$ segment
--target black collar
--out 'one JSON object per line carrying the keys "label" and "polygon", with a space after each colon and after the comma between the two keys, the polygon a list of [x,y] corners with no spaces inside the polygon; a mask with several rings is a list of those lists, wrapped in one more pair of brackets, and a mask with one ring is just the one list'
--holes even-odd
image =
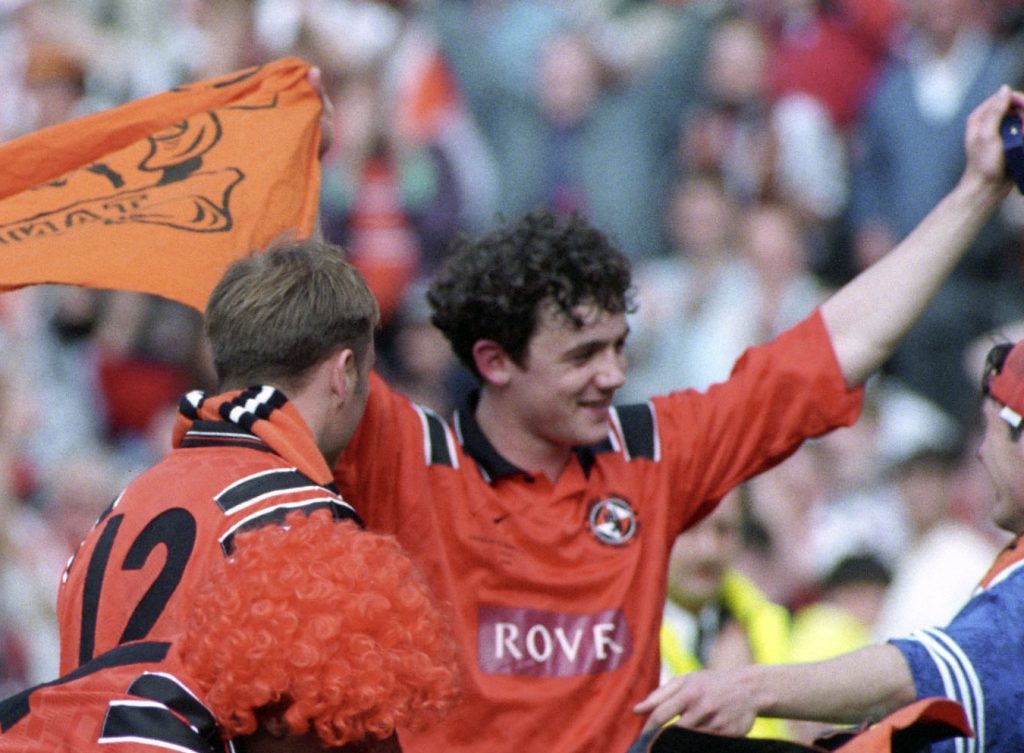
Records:
{"label": "black collar", "polygon": [[[479,402],[480,394],[479,389],[474,389],[467,394],[453,414],[453,422],[464,451],[475,460],[489,482],[493,483],[500,478],[521,474],[529,478],[533,475],[515,465],[500,454],[483,432],[474,415]],[[575,447],[573,450],[587,476],[596,461],[596,455],[602,452],[610,452],[614,449],[609,438],[592,445]]]}

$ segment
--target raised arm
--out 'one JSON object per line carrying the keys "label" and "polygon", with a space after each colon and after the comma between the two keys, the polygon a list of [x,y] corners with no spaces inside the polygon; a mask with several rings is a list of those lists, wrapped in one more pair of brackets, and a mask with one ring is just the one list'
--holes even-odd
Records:
{"label": "raised arm", "polygon": [[834,294],[820,309],[847,385],[859,385],[888,358],[958,262],[981,227],[1008,193],[1012,183],[1006,178],[999,127],[1002,117],[1013,108],[1024,110],[1024,95],[1004,86],[975,109],[967,121],[965,140],[967,166],[958,184],[900,244]]}
{"label": "raised arm", "polygon": [[721,734],[742,735],[747,733],[757,716],[850,724],[879,718],[915,700],[915,687],[908,665],[898,648],[881,643],[825,661],[805,664],[751,665],[731,670],[704,670],[678,676],[653,692],[633,709],[636,713],[649,714],[645,729],[660,727],[679,714],[677,724]]}

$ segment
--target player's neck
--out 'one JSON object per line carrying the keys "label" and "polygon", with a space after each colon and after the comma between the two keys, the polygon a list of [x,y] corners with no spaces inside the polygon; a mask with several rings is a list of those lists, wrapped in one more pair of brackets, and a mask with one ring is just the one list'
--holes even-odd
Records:
{"label": "player's neck", "polygon": [[525,471],[543,473],[551,482],[555,482],[571,457],[572,447],[550,442],[529,427],[523,419],[522,415],[513,410],[490,390],[483,389],[475,413],[475,418],[481,430],[498,453],[506,460]]}

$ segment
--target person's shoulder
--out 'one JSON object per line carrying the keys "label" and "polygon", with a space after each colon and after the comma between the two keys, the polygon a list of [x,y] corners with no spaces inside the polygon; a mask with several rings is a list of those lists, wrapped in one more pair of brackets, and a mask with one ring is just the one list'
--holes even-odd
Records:
{"label": "person's shoulder", "polygon": [[161,490],[172,479],[176,489],[187,490],[187,494],[201,493],[205,490],[215,493],[217,489],[237,479],[254,473],[290,467],[289,463],[257,437],[233,442],[213,439],[208,443],[200,442],[192,446],[174,449],[131,481],[126,488],[126,494],[134,496]]}
{"label": "person's shoulder", "polygon": [[[193,693],[171,673],[176,669],[168,660],[169,643],[145,641],[120,645],[57,680],[27,689],[0,702],[0,750],[24,753],[80,753],[110,749],[108,743],[119,742],[121,714],[117,709],[126,710],[129,717],[149,717],[143,726],[133,725],[143,730],[148,724],[154,729],[151,711],[141,711],[138,704],[141,699],[153,707],[154,693],[145,690],[155,685],[146,676],[158,677],[157,683],[166,689],[172,683],[180,696]],[[165,693],[167,698],[174,697],[174,693]],[[132,688],[142,688],[141,695]]]}

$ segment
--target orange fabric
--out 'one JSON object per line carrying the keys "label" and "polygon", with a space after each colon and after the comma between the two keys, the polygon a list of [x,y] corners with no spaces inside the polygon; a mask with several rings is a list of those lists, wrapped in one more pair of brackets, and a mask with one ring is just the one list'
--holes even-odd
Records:
{"label": "orange fabric", "polygon": [[[887,753],[904,750],[920,750],[926,742],[933,742],[955,736],[973,736],[963,709],[956,701],[938,698],[925,698],[897,710],[838,748],[838,753]],[[906,736],[906,741],[900,738]]]}
{"label": "orange fabric", "polygon": [[[161,461],[134,479],[86,536],[65,572],[57,597],[61,674],[66,673],[97,655],[130,640],[173,640],[180,632],[191,608],[190,593],[208,578],[212,564],[222,559],[233,534],[274,520],[274,513],[330,508],[338,518],[354,518],[354,512],[335,492],[318,484],[331,474],[302,418],[290,403],[277,401],[252,402],[250,415],[235,416],[236,422],[221,420],[218,407],[239,393],[209,397],[197,411],[198,421],[179,414],[172,438],[173,448]],[[252,418],[252,431],[241,427]]]}
{"label": "orange fabric", "polygon": [[[771,343],[747,352],[728,382],[703,395],[691,390],[653,398],[660,459],[628,458],[618,432],[605,451],[595,451],[589,473],[575,456],[554,483],[542,474],[511,473],[489,479],[466,450],[479,428],[461,413],[446,434],[440,424],[374,376],[364,417],[334,470],[341,495],[362,512],[369,529],[393,533],[426,572],[439,599],[453,604],[463,679],[463,700],[439,725],[401,738],[408,753],[488,753],[625,751],[639,735],[645,718],[630,711],[659,681],[658,645],[669,551],[676,535],[711,511],[719,497],[745,479],[787,457],[803,439],[854,421],[859,413],[862,391],[846,389],[819,313]],[[486,448],[475,446],[476,458],[486,457]]]}
{"label": "orange fabric", "polygon": [[5,260],[0,270],[0,291],[38,283],[66,283],[89,287],[127,289],[160,295],[203,310],[208,294],[230,261],[287,233],[306,238],[313,232],[319,192],[320,97],[307,81],[308,65],[293,57],[207,81],[191,84],[30,134],[0,147],[0,248]]}
{"label": "orange fabric", "polygon": [[[123,647],[102,657],[79,673],[27,689],[23,693],[0,701],[0,750],[21,753],[159,753],[162,740],[169,732],[178,740],[191,739],[208,741],[208,753],[229,753],[229,746],[219,743],[213,718],[200,701],[193,700],[192,681],[181,679],[177,661],[168,655],[168,643],[146,642]],[[146,672],[160,672],[168,682],[179,688],[180,698],[193,702],[196,710],[187,721],[153,699],[133,693],[134,683]],[[108,719],[116,726],[120,721],[121,729],[112,740],[106,727]]]}
{"label": "orange fabric", "polygon": [[[325,485],[333,482],[333,476],[304,419],[291,402],[285,402],[281,406],[274,408],[267,418],[258,418],[252,423],[251,432],[262,440],[286,461],[294,465],[296,469],[318,484]],[[197,410],[200,420],[219,421],[227,418],[220,413],[225,404],[234,407],[245,406],[243,391],[231,391],[205,398]],[[179,447],[193,423],[179,412],[172,432],[172,447]]]}

